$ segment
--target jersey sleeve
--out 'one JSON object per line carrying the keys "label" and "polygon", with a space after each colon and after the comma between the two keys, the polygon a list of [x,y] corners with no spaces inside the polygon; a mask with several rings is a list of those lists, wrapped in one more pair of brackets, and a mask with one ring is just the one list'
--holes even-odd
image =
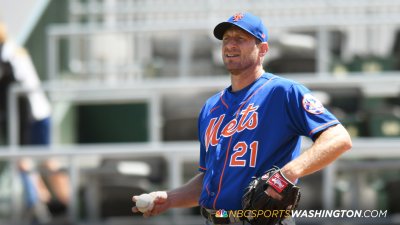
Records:
{"label": "jersey sleeve", "polygon": [[322,103],[311,93],[311,91],[302,85],[296,84],[291,87],[287,93],[287,111],[289,114],[290,122],[289,126],[294,129],[296,133],[300,135],[309,137],[315,141],[315,134],[328,128],[329,127],[340,123],[336,117],[324,107]]}
{"label": "jersey sleeve", "polygon": [[201,127],[201,122],[204,115],[203,116],[205,106],[204,106],[201,111],[199,115],[198,122],[198,139],[200,143],[200,154],[199,165],[199,169],[197,169],[201,172],[205,172],[207,170],[206,165],[206,150],[202,136]]}

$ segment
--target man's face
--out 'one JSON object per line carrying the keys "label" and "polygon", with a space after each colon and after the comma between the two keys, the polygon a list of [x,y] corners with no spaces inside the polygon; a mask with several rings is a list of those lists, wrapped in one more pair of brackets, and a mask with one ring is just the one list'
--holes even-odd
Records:
{"label": "man's face", "polygon": [[259,48],[256,42],[256,38],[251,35],[245,31],[237,27],[233,26],[225,32],[223,36],[222,47],[222,55],[223,61],[227,69],[232,74],[240,73],[242,71],[255,66],[260,63],[259,52]]}

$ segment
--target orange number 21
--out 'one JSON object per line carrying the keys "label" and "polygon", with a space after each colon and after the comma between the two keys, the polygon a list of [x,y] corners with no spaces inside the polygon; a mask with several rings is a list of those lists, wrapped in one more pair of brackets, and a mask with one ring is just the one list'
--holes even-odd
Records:
{"label": "orange number 21", "polygon": [[[246,166],[246,159],[242,159],[242,158],[247,152],[249,148],[246,142],[239,142],[233,147],[234,152],[231,157],[230,164],[230,166],[235,167],[242,167]],[[250,144],[250,161],[249,166],[251,167],[255,167],[256,163],[257,154],[258,148],[258,141],[255,141]]]}

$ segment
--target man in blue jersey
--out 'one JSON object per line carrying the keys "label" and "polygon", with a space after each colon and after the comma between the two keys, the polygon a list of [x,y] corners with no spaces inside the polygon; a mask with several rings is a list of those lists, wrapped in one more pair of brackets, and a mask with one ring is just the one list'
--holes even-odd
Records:
{"label": "man in blue jersey", "polygon": [[[281,174],[289,181],[294,183],[302,177],[324,168],[352,146],[349,134],[336,118],[317,100],[307,88],[296,82],[265,72],[262,63],[265,56],[268,51],[268,32],[261,19],[249,13],[237,13],[224,22],[217,25],[214,30],[214,35],[217,39],[222,40],[222,56],[224,64],[230,73],[231,85],[207,100],[200,113],[198,123],[200,147],[199,174],[183,186],[173,190],[167,191],[166,195],[156,197],[153,209],[143,214],[145,217],[157,215],[170,208],[179,207],[191,207],[200,205],[207,224],[248,224],[248,222],[233,218],[226,220],[218,220],[219,212],[242,209],[241,200],[246,188],[254,177],[259,177],[274,166],[281,168]],[[301,136],[306,136],[315,141],[311,147],[300,154]],[[274,199],[279,199],[283,197],[270,186],[265,192]],[[290,224],[286,218],[282,223]],[[134,207],[132,212],[137,212],[138,208]],[[138,197],[134,196],[132,201],[136,201]]]}

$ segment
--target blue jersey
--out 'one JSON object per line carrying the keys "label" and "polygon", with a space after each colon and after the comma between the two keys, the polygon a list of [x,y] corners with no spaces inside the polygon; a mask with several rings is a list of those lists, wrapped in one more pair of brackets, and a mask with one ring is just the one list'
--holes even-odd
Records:
{"label": "blue jersey", "polygon": [[200,206],[212,209],[236,210],[241,209],[241,198],[252,177],[261,175],[274,165],[282,167],[300,154],[301,136],[307,136],[313,139],[317,133],[340,122],[311,94],[309,89],[298,83],[266,72],[252,84],[237,92],[232,92],[230,87],[208,99],[201,111],[199,117],[199,130],[200,152],[199,170],[205,173],[204,176],[202,192],[199,201]]}

